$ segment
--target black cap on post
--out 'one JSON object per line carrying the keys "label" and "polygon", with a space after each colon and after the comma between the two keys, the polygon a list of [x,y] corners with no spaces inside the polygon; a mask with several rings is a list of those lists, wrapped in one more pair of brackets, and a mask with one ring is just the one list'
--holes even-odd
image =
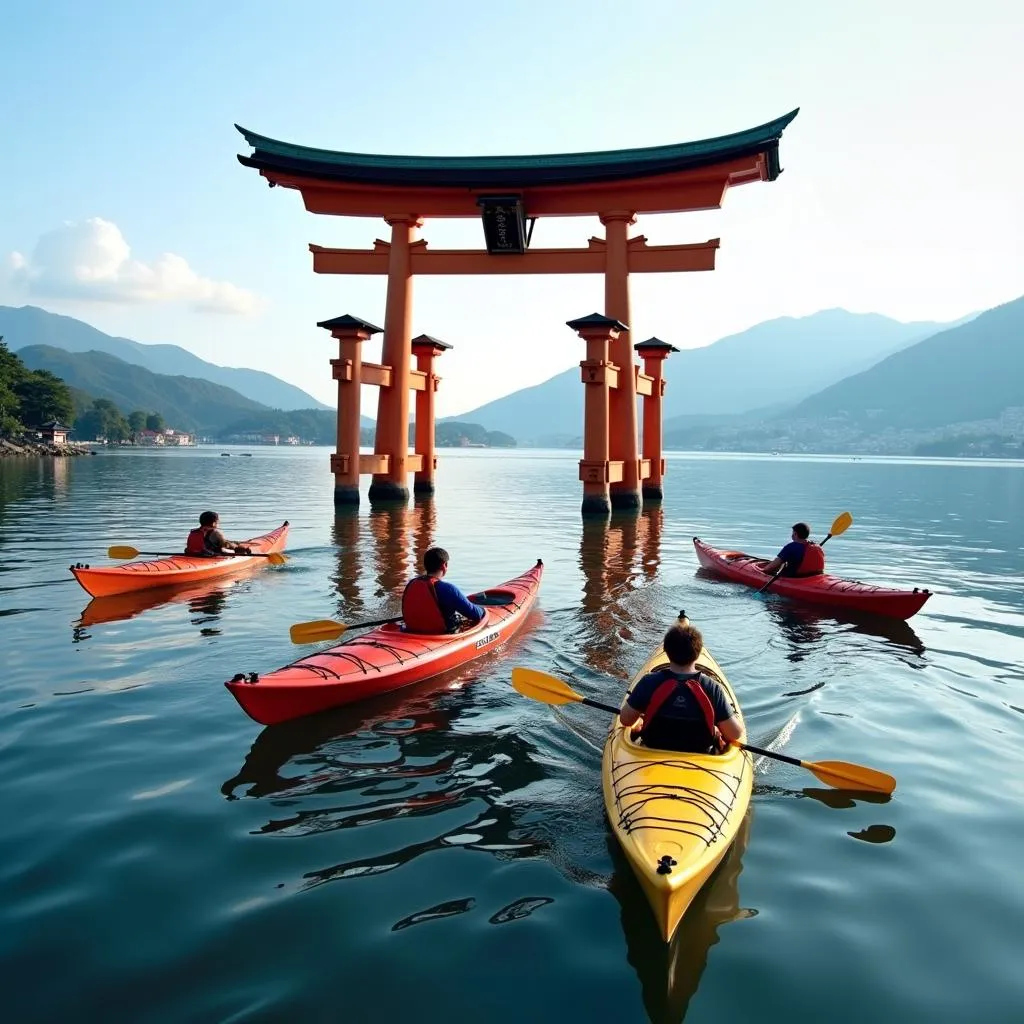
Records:
{"label": "black cap on post", "polygon": [[651,351],[677,352],[680,350],[674,346],[655,337],[652,337],[644,341],[636,344],[632,347],[641,354],[645,351]]}
{"label": "black cap on post", "polygon": [[317,322],[317,326],[329,330],[359,330],[371,334],[383,333],[383,329],[368,322],[347,314],[342,315],[325,321]]}
{"label": "black cap on post", "polygon": [[439,350],[450,350],[453,346],[426,334],[423,334],[416,337],[411,340],[411,346],[414,348],[418,346],[425,346],[430,345]]}
{"label": "black cap on post", "polygon": [[593,313],[586,316],[566,322],[567,326],[576,332],[584,329],[604,327],[610,330],[623,331],[628,331],[628,326],[613,318],[608,317],[598,313]]}

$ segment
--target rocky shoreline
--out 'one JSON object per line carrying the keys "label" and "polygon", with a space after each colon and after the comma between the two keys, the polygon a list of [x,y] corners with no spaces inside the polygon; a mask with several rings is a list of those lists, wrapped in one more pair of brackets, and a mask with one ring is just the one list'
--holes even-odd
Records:
{"label": "rocky shoreline", "polygon": [[95,454],[95,452],[85,447],[69,443],[54,445],[39,441],[0,439],[0,458],[29,458],[52,457],[69,457]]}

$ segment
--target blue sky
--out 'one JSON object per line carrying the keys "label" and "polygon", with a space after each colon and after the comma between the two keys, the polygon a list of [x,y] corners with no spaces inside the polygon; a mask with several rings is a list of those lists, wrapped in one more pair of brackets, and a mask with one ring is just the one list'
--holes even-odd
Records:
{"label": "blue sky", "polygon": [[[656,334],[682,348],[702,345],[763,320],[838,306],[911,320],[949,320],[1024,294],[1024,192],[1021,186],[1024,13],[1015,1],[895,0],[844,5],[798,0],[737,0],[729,5],[651,0],[512,0],[501,6],[451,0],[356,3],[179,0],[176,4],[41,2],[6,6],[0,81],[0,304],[37,304],[141,341],[176,343],[215,363],[263,368],[330,402],[332,341],[314,322],[345,312],[383,323],[384,280],[314,276],[307,243],[367,247],[388,231],[383,222],[307,215],[296,192],[272,189],[234,158],[248,150],[232,124],[297,143],[352,151],[439,154],[538,153],[653,145],[717,135],[760,124],[799,106],[802,112],[782,138],[782,178],[729,191],[723,211],[640,219],[634,230],[657,244],[723,238],[714,274],[636,276],[631,283],[634,339]],[[440,361],[439,413],[454,414],[563,370],[582,358],[581,345],[563,322],[602,307],[600,277],[421,278],[414,286],[414,328],[455,345]],[[579,245],[602,230],[595,218],[539,221],[533,245]],[[428,221],[421,234],[434,246],[481,246],[477,222]]]}

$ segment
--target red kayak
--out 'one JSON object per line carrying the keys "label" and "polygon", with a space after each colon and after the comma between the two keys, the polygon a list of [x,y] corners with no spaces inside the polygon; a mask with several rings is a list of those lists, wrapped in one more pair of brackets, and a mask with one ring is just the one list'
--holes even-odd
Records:
{"label": "red kayak", "polygon": [[[798,578],[782,576],[776,578],[768,592],[819,605],[826,605],[853,611],[886,616],[905,620],[917,613],[932,594],[927,589],[897,590],[840,578],[827,574]],[[769,560],[751,556],[741,552],[715,549],[694,536],[693,544],[701,566],[734,581],[758,588],[762,587],[772,578],[761,569]]]}
{"label": "red kayak", "polygon": [[261,725],[272,725],[344,705],[404,687],[465,664],[499,647],[519,629],[536,600],[544,568],[541,560],[527,572],[495,588],[472,595],[471,600],[486,607],[486,614],[482,622],[454,634],[428,635],[405,632],[397,622],[378,627],[357,638],[320,651],[266,675],[237,675],[225,684],[245,712]]}
{"label": "red kayak", "polygon": [[[116,566],[90,568],[82,566],[70,566],[71,571],[83,588],[92,596],[97,598],[123,594],[160,587],[175,586],[240,574],[243,570],[267,564],[266,558],[240,555],[217,557],[181,555],[166,556],[156,560],[134,561]],[[266,534],[241,542],[255,553],[267,554],[283,552],[287,540],[289,524],[286,520],[281,526]]]}

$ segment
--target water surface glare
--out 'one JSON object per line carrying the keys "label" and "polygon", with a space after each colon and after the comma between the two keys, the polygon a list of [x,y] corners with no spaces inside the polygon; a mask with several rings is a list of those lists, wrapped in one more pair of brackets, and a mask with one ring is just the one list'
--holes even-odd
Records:
{"label": "water surface glare", "polygon": [[[576,452],[441,450],[435,501],[371,511],[335,516],[327,449],[203,448],[170,452],[123,452],[65,461],[0,461],[0,974],[4,1021],[654,1021],[1010,1021],[1022,1018],[1024,979],[1019,967],[1024,901],[1018,856],[1024,845],[1024,463],[670,454],[664,506],[599,524],[580,522]],[[761,762],[750,814],[733,849],[667,948],[605,820],[599,782],[606,714],[576,705],[553,708],[519,697],[508,680],[517,663],[555,673],[589,696],[612,703],[678,611],[685,608],[730,678],[744,707],[752,740],[809,760],[846,759],[893,772],[899,783],[893,798],[830,791],[802,769]],[[351,623],[396,613],[404,581],[433,542],[452,552],[450,578],[468,591],[501,583],[543,558],[546,570],[538,607],[516,639],[495,655],[405,691],[267,730],[248,719],[221,684],[237,672],[268,672],[313,649],[290,644],[289,624],[328,617]],[[831,568],[848,577],[936,592],[908,624],[835,617],[698,573],[691,539],[773,555],[799,518],[821,533],[845,509],[855,524],[827,547]],[[244,539],[291,520],[288,564],[179,592],[103,604],[64,579],[70,563],[106,564],[110,544],[173,552],[204,507],[218,509],[227,535]]]}

